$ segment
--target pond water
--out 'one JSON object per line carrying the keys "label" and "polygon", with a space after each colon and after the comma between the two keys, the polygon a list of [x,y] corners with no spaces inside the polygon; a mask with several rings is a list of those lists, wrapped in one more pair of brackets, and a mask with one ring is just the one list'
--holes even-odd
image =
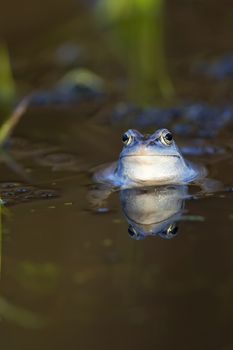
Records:
{"label": "pond water", "polygon": [[[15,2],[14,12],[6,3],[0,16],[2,42],[7,45],[14,75],[14,86],[20,96],[33,93],[32,100],[27,111],[6,144],[0,158],[0,185],[1,197],[5,205],[1,207],[1,240],[0,322],[1,345],[5,350],[22,349],[64,349],[68,347],[84,349],[154,348],[161,349],[233,349],[232,331],[233,317],[233,259],[232,255],[233,235],[233,166],[232,137],[233,127],[232,62],[230,58],[233,32],[232,24],[233,8],[229,1],[167,1],[165,8],[153,8],[157,20],[153,26],[149,17],[136,14],[138,26],[132,27],[136,17],[108,17],[100,19],[98,3],[77,1],[55,2],[51,0],[43,7],[24,0],[22,13],[18,17],[19,4]],[[122,147],[121,134],[130,127],[144,132],[151,132],[161,126],[171,129],[178,144],[189,159],[205,164],[209,171],[209,177],[221,182],[223,189],[206,193],[200,198],[195,198],[196,188],[145,189],[142,198],[138,192],[113,193],[98,209],[89,202],[93,186],[91,171],[94,167],[117,159]],[[140,216],[142,232],[161,231],[161,223],[169,224],[176,222],[179,230],[167,240],[163,234],[145,235],[144,239],[135,239],[128,232],[128,223],[136,222]],[[183,201],[183,196],[188,191],[193,197]],[[13,26],[5,20],[12,16]]]}

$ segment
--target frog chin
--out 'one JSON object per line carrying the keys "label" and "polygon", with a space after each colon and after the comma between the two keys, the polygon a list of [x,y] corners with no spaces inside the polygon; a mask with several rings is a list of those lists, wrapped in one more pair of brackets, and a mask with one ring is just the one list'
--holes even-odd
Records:
{"label": "frog chin", "polygon": [[120,176],[131,181],[136,182],[159,183],[173,182],[177,182],[182,172],[185,172],[185,164],[182,158],[177,155],[145,155],[135,156],[125,156],[121,158],[118,164],[117,172],[118,176]]}

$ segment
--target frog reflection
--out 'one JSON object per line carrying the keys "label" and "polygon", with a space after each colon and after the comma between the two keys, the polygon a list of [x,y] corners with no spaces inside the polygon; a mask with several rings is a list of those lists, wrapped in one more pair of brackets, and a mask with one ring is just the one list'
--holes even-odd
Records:
{"label": "frog reflection", "polygon": [[179,148],[174,141],[172,133],[166,129],[160,129],[151,134],[144,135],[136,130],[130,129],[122,135],[122,139],[124,146],[117,162],[114,162],[95,169],[93,176],[93,180],[97,185],[88,195],[91,206],[99,211],[106,212],[108,208],[107,201],[110,195],[119,190],[123,211],[129,223],[129,232],[131,236],[137,239],[150,235],[159,235],[165,238],[169,238],[174,237],[177,233],[177,227],[175,224],[180,218],[185,200],[188,196],[188,185],[195,185],[200,187],[199,197],[205,193],[214,192],[222,188],[222,184],[215,180],[207,178],[207,169],[203,166],[190,162],[184,158]]}
{"label": "frog reflection", "polygon": [[120,191],[120,199],[123,212],[129,224],[128,232],[132,238],[139,240],[149,236],[153,236],[158,235],[163,238],[168,239],[174,238],[178,233],[178,228],[177,223],[180,219],[184,211],[184,207],[185,199],[189,197],[187,186],[162,186],[158,187],[149,187],[141,189],[128,189]]}

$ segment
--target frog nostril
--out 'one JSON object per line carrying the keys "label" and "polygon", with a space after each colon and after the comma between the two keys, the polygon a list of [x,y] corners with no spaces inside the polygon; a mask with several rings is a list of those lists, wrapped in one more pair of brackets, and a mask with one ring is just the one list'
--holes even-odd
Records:
{"label": "frog nostril", "polygon": [[155,141],[150,141],[149,146],[154,146],[156,144]]}

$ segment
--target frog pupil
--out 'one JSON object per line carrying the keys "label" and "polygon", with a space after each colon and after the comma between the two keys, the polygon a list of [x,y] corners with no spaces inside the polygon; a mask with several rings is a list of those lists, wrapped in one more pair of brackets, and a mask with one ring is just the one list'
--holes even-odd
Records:
{"label": "frog pupil", "polygon": [[172,135],[170,132],[165,135],[165,139],[169,141],[172,141],[173,136]]}
{"label": "frog pupil", "polygon": [[122,136],[122,140],[124,143],[128,141],[129,139],[128,135],[127,134],[123,134]]}

